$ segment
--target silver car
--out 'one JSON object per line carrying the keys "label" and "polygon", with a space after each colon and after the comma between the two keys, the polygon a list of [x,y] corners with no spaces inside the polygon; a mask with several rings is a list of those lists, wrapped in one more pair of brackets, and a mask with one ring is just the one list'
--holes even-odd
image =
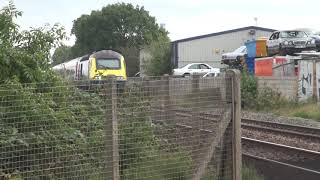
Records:
{"label": "silver car", "polygon": [[316,50],[316,47],[315,40],[307,35],[304,31],[296,30],[290,30],[286,31],[275,31],[270,37],[267,42],[267,46],[268,56],[277,54],[282,55],[292,55],[295,53],[299,53],[303,51],[311,51]]}
{"label": "silver car", "polygon": [[189,77],[194,74],[205,74],[209,72],[215,72],[220,69],[218,68],[214,68],[209,65],[205,63],[190,63],[192,64],[188,64],[180,68],[174,69],[173,70],[173,75],[176,76]]}
{"label": "silver car", "polygon": [[237,63],[240,63],[241,58],[245,56],[247,53],[247,51],[246,46],[241,46],[232,52],[230,52],[222,54],[222,57],[221,64],[225,64],[229,65]]}

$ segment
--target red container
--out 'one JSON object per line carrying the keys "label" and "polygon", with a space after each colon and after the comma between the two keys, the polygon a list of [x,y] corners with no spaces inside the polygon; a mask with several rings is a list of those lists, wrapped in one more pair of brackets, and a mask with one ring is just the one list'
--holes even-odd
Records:
{"label": "red container", "polygon": [[294,67],[291,66],[292,58],[290,57],[280,56],[276,56],[274,57],[256,58],[255,61],[255,75],[258,76],[292,76],[297,75],[297,73]]}
{"label": "red container", "polygon": [[272,57],[268,57],[264,58],[256,58],[255,61],[255,76],[272,76],[273,74],[273,70],[272,72],[274,58]]}

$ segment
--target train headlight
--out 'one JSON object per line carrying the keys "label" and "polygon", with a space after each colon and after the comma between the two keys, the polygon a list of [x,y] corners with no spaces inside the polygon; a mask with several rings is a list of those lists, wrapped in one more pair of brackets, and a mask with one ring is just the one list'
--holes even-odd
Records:
{"label": "train headlight", "polygon": [[117,75],[116,80],[122,81],[125,80],[124,77],[120,76],[118,76]]}
{"label": "train headlight", "polygon": [[101,80],[101,76],[97,75],[94,77],[94,79],[99,80]]}

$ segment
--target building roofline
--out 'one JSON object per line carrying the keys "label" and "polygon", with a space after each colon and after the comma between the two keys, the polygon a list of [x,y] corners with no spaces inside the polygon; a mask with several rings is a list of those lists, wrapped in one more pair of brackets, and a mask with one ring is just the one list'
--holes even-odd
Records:
{"label": "building roofline", "polygon": [[258,30],[270,32],[272,32],[276,31],[275,29],[263,28],[264,27],[252,26],[246,26],[248,27],[244,27],[230,30],[224,31],[213,33],[203,35],[192,37],[182,39],[173,41],[172,43],[176,43],[189,41],[205,38],[215,36],[231,33],[241,31],[253,29]]}

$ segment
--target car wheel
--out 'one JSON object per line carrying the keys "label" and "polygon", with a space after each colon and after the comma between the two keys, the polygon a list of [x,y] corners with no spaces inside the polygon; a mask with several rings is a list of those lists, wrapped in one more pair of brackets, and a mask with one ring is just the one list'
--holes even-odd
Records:
{"label": "car wheel", "polygon": [[187,77],[187,78],[191,76],[190,73],[186,73],[182,75],[184,76],[182,77]]}

